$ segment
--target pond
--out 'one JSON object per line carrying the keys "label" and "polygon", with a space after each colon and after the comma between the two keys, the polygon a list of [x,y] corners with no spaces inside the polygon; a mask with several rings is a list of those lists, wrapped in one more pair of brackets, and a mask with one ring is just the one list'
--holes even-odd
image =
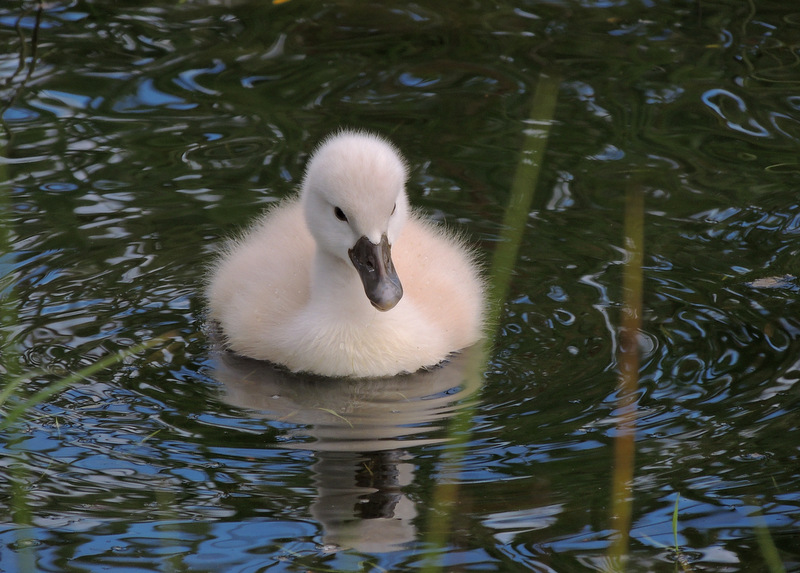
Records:
{"label": "pond", "polygon": [[[0,136],[0,323],[3,379],[0,442],[0,571],[602,571],[800,571],[800,7],[780,0],[597,0],[418,2],[186,0],[182,1],[27,0],[0,5],[2,128]],[[481,256],[493,286],[492,323],[485,342],[426,374],[356,382],[299,376],[220,352],[202,295],[207,269],[219,247],[267,206],[295,192],[310,153],[322,138],[344,126],[373,130],[400,147],[410,166],[409,197],[428,217],[462,233]]]}

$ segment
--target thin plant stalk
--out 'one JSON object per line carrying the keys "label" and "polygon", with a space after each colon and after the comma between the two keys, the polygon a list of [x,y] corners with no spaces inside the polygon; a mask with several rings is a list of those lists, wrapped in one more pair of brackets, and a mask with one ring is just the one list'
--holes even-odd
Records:
{"label": "thin plant stalk", "polygon": [[[86,379],[98,372],[123,361],[129,357],[135,355],[164,342],[169,338],[171,334],[166,334],[147,341],[124,351],[117,352],[107,356],[90,365],[59,380],[50,384],[32,396],[13,407],[0,422],[0,430],[7,428],[32,408],[79,381]],[[17,379],[11,382],[16,388],[20,385],[20,381],[28,381],[30,376]]]}
{"label": "thin plant stalk", "polygon": [[641,316],[642,312],[644,228],[644,200],[640,186],[634,180],[627,191],[624,228],[626,256],[623,273],[623,306],[618,356],[619,376],[617,391],[617,413],[616,436],[614,443],[614,462],[612,478],[611,511],[611,523],[617,534],[609,550],[609,565],[611,571],[625,571],[632,515],[636,425],[637,407],[636,401],[639,377]]}
{"label": "thin plant stalk", "polygon": [[[24,462],[24,452],[10,465],[8,478],[10,485],[9,509],[11,514],[11,520],[15,525],[16,565],[20,571],[35,571],[34,540],[32,530],[32,514],[27,494],[28,466]],[[19,353],[16,346],[11,339],[14,325],[19,324],[19,303],[12,272],[0,278],[0,361],[3,371],[0,375],[5,382],[15,377],[19,371]],[[13,195],[11,191],[11,175],[8,162],[2,161],[0,165],[0,254],[10,258],[14,252],[13,205]],[[0,138],[2,138],[2,157],[10,157],[12,134],[6,125],[3,116],[17,94],[13,94],[7,104],[0,107]],[[11,80],[24,68],[26,48],[23,36],[20,44],[19,67],[12,76]],[[0,406],[10,393],[4,389],[0,394]],[[7,263],[7,268],[13,267]]]}
{"label": "thin plant stalk", "polygon": [[[19,300],[13,284],[13,275],[0,278],[0,357],[5,370],[3,383],[0,389],[0,411],[13,394],[41,372],[19,375],[20,364],[17,346],[10,338],[11,326],[19,324]],[[16,526],[17,568],[21,571],[34,571],[36,567],[35,549],[36,545],[32,527],[33,516],[27,494],[29,478],[29,472],[23,450],[10,468],[10,508],[13,522]],[[89,377],[99,371],[158,344],[167,338],[163,335],[128,350],[110,355],[83,369],[49,385],[29,398],[13,405],[0,421],[0,432],[10,427],[22,416],[39,404],[78,381]],[[0,162],[0,253],[8,255],[14,253],[13,206],[10,190],[11,177],[7,162]],[[3,156],[9,156],[13,135],[4,119],[5,113],[24,90],[35,69],[37,61],[38,36],[43,10],[43,1],[37,1],[36,19],[31,38],[31,47],[27,73],[9,98],[0,109],[0,127],[4,128],[6,140],[3,144]],[[24,68],[28,57],[25,38],[20,29],[21,14],[16,26],[20,39],[19,66],[8,82],[12,82]]]}
{"label": "thin plant stalk", "polygon": [[[505,214],[501,239],[495,251],[489,274],[490,286],[490,301],[487,323],[493,327],[498,324],[501,311],[509,290],[513,270],[524,233],[540,172],[555,109],[560,81],[559,76],[541,73],[533,99],[526,135],[511,187],[510,198]],[[449,477],[437,483],[433,492],[426,539],[432,551],[425,563],[423,572],[428,573],[441,570],[440,556],[450,534],[454,515],[457,511],[459,484],[457,477],[463,464],[477,404],[477,399],[457,412],[448,424],[448,446],[442,454],[441,472]],[[480,390],[493,336],[488,335],[481,352],[475,353],[475,362],[466,370],[468,374],[467,386]]]}
{"label": "thin plant stalk", "polygon": [[680,568],[681,571],[688,573],[692,571],[692,569],[687,557],[683,552],[680,547],[678,539],[678,523],[679,511],[680,493],[677,493],[672,518],[672,526],[674,541],[674,549],[676,562]]}
{"label": "thin plant stalk", "polygon": [[678,519],[679,509],[680,493],[677,493],[673,511],[672,522],[672,526],[674,541],[674,546],[676,554],[680,553],[680,546],[678,540]]}
{"label": "thin plant stalk", "polygon": [[[11,466],[11,496],[10,505],[13,521],[17,526],[16,543],[19,548],[17,552],[17,565],[19,571],[35,571],[35,539],[33,538],[32,515],[27,495],[28,470],[25,461],[26,455],[23,450],[18,457],[18,462]],[[165,335],[150,340],[126,351],[114,353],[88,366],[49,385],[29,398],[14,406],[0,422],[0,432],[12,425],[22,416],[53,395],[105,368],[124,361],[127,357],[137,354],[166,340],[169,335]],[[21,386],[21,382],[29,381],[34,375],[16,377],[4,389],[4,399]],[[3,352],[10,351],[7,346]],[[10,387],[12,392],[5,392]]]}
{"label": "thin plant stalk", "polygon": [[35,571],[35,549],[36,544],[34,535],[32,514],[27,495],[29,476],[28,466],[24,462],[24,456],[20,456],[10,467],[9,478],[11,489],[10,509],[12,521],[16,527],[15,534],[16,554],[16,565],[19,571]]}
{"label": "thin plant stalk", "polygon": [[759,512],[755,516],[756,523],[754,529],[755,535],[763,558],[769,573],[785,573],[786,571],[781,559],[780,554],[775,544],[763,515]]}
{"label": "thin plant stalk", "polygon": [[537,185],[550,130],[553,120],[560,82],[560,77],[541,73],[534,96],[529,119],[526,123],[525,138],[512,184],[509,202],[505,211],[500,240],[494,252],[490,272],[492,301],[491,318],[497,320],[507,296],[521,243],[529,216],[530,209]]}

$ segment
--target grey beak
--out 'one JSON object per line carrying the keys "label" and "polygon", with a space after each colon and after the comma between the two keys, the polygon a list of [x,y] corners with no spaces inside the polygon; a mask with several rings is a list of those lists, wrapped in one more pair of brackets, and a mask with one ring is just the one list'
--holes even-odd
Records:
{"label": "grey beak", "polygon": [[350,258],[360,277],[364,287],[365,293],[374,307],[382,311],[387,311],[393,308],[400,300],[403,294],[403,289],[394,267],[391,257],[391,246],[386,235],[384,233],[379,244],[372,243],[366,236],[362,236],[348,252]]}

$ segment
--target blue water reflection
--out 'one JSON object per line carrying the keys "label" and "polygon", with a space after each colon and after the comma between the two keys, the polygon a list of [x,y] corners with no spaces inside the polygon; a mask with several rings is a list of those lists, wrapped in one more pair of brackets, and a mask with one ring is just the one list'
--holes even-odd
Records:
{"label": "blue water reflection", "polygon": [[[743,99],[735,94],[723,89],[715,88],[704,93],[702,100],[708,106],[722,119],[723,119],[728,127],[739,132],[757,137],[766,137],[770,135],[768,130],[759,124],[748,112],[747,107]],[[731,103],[725,104],[726,100]],[[745,121],[747,126],[742,125]],[[739,116],[738,122],[736,117]]]}

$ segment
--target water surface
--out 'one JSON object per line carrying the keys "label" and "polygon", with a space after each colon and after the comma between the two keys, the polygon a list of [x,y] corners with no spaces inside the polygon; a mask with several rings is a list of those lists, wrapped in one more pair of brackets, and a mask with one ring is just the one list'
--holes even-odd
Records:
{"label": "water surface", "polygon": [[[3,376],[30,375],[19,396],[26,396],[116,351],[162,335],[167,341],[58,393],[1,434],[0,571],[239,571],[420,570],[426,562],[464,571],[587,571],[603,569],[618,526],[610,519],[614,445],[619,417],[618,358],[623,290],[625,204],[634,193],[644,197],[644,283],[629,570],[675,571],[672,515],[678,494],[679,555],[696,571],[766,571],[771,545],[787,571],[800,571],[800,478],[798,458],[800,158],[800,10],[786,1],[523,2],[291,2],[94,2],[16,3],[0,7],[2,130],[0,286]],[[530,106],[543,77],[557,78],[556,104],[524,235],[486,359],[465,357],[427,375],[352,385],[291,378],[266,366],[227,361],[216,352],[205,326],[202,293],[204,271],[216,248],[265,206],[294,192],[309,154],[320,139],[340,126],[367,128],[389,136],[409,158],[411,200],[433,218],[464,232],[488,262],[506,235],[503,223],[523,145],[546,131]],[[447,483],[457,485],[452,503],[439,503]]]}

